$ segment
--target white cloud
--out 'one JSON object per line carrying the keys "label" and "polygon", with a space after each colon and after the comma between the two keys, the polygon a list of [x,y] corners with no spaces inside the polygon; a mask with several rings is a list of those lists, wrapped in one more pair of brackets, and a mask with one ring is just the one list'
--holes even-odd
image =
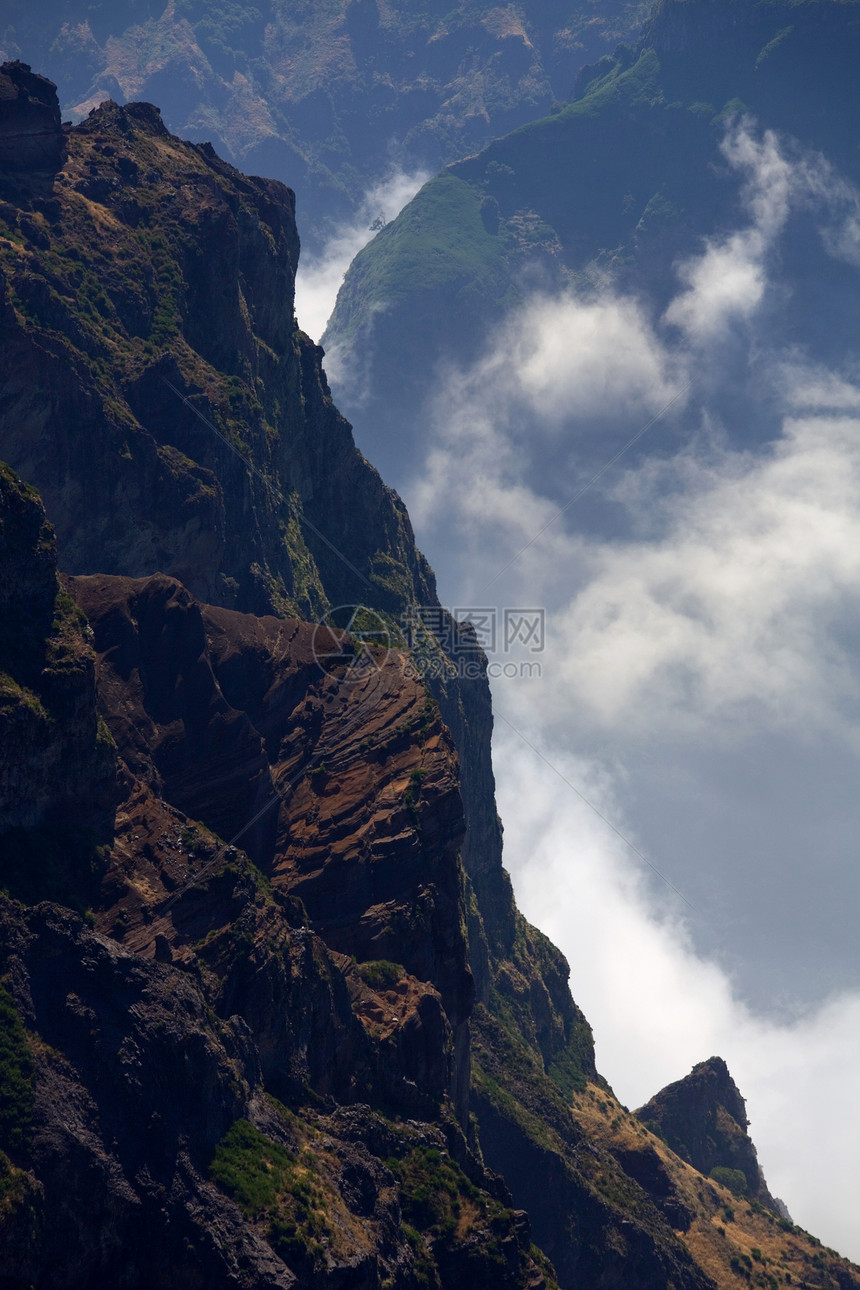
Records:
{"label": "white cloud", "polygon": [[[581,440],[601,444],[607,428],[655,416],[673,399],[682,407],[687,376],[685,361],[662,346],[643,308],[633,299],[607,292],[582,298],[569,291],[556,297],[536,296],[493,334],[486,356],[467,371],[440,372],[440,394],[432,413],[431,443],[418,478],[408,492],[410,514],[424,532],[449,529],[452,514],[471,544],[472,584],[475,590],[551,518],[558,507],[526,482],[530,461],[541,471],[544,457]],[[571,553],[562,529],[549,529],[539,561],[544,565],[547,542],[564,559]],[[581,486],[577,461],[564,471]],[[520,568],[530,570],[528,557]]]}
{"label": "white cloud", "polygon": [[693,342],[700,344],[712,340],[724,331],[729,322],[737,318],[747,319],[760,305],[765,290],[765,275],[762,261],[766,243],[757,229],[734,235],[722,242],[709,245],[701,258],[684,263],[678,270],[688,289],[674,300],[666,312],[666,321],[681,328]]}
{"label": "white cloud", "polygon": [[427,171],[404,172],[395,168],[369,190],[361,204],[355,219],[346,223],[331,235],[320,254],[314,257],[302,254],[296,281],[296,311],[300,326],[317,342],[322,335],[334,306],[337,294],[349,264],[374,235],[371,225],[377,221],[390,222],[411,199],[430,176]]}
{"label": "white cloud", "polygon": [[768,282],[768,260],[794,209],[812,209],[822,221],[819,231],[827,254],[860,268],[860,194],[819,154],[798,152],[769,130],[758,139],[753,121],[744,117],[727,132],[720,150],[734,173],[745,178],[740,194],[750,216],[749,226],[720,237],[707,237],[702,255],[682,261],[678,267],[679,278],[686,288],[668,306],[664,320],[680,329],[690,344],[700,347],[722,337],[733,324],[749,321],[764,300]]}
{"label": "white cloud", "polygon": [[[579,554],[589,567],[588,583],[557,616],[556,638],[564,644],[554,662],[567,693],[603,727],[687,725],[688,733],[735,739],[763,722],[838,729],[848,717],[844,733],[855,740],[859,734],[849,706],[858,696],[857,658],[852,643],[833,638],[833,625],[849,614],[860,618],[860,420],[844,416],[788,418],[781,440],[759,456],[728,452],[717,465],[686,463],[683,492],[661,503],[669,518],[666,533],[651,541],[589,543]],[[651,509],[661,504],[647,489],[637,503]],[[667,464],[658,475],[673,473],[674,464]]]}
{"label": "white cloud", "polygon": [[819,367],[811,367],[801,362],[787,362],[781,366],[779,376],[781,385],[787,391],[786,398],[795,410],[820,413],[847,412],[860,413],[860,387],[849,379]]}
{"label": "white cloud", "polygon": [[700,345],[718,338],[735,320],[748,319],[762,303],[766,282],[765,259],[788,218],[791,200],[803,178],[782,153],[777,137],[768,130],[760,141],[754,135],[749,121],[744,120],[727,134],[721,150],[734,171],[747,177],[741,194],[752,218],[751,226],[724,237],[708,239],[702,256],[681,263],[678,272],[687,289],[673,300],[666,312],[666,321],[678,327],[694,345]]}
{"label": "white cloud", "polygon": [[[572,963],[572,991],[595,1028],[598,1064],[628,1105],[638,1104],[712,1054],[724,1056],[745,1096],[767,1181],[805,1227],[856,1259],[860,1135],[857,977],[834,955],[845,908],[857,897],[849,850],[858,824],[855,800],[834,800],[809,781],[809,766],[820,762],[821,781],[847,782],[860,766],[860,663],[856,648],[860,610],[860,384],[855,373],[809,363],[802,349],[777,353],[759,317],[771,291],[783,234],[796,209],[818,221],[827,251],[851,262],[855,196],[819,159],[800,156],[746,122],[728,134],[723,153],[745,203],[745,226],[714,237],[680,270],[679,293],[661,319],[644,302],[613,291],[536,297],[489,338],[486,356],[467,370],[439,374],[441,392],[432,413],[419,419],[423,469],[405,498],[449,603],[543,604],[549,613],[542,679],[498,682],[495,702],[647,855],[657,824],[668,847],[651,858],[705,913],[694,917],[530,751],[497,722],[496,768],[508,863],[523,911],[564,949]],[[687,426],[686,447],[655,451],[653,433],[577,505],[533,539],[592,474],[676,395],[677,402],[658,428]],[[839,964],[830,992],[823,972],[793,1016],[776,1018],[766,991],[752,1008],[749,984],[764,959],[796,983],[826,960]],[[717,392],[744,389],[746,379],[772,401],[766,434],[748,401],[749,426],[724,427]],[[709,341],[734,331],[750,343],[746,360]],[[681,820],[692,845],[666,854]],[[611,519],[585,513],[588,502],[604,506]],[[806,831],[794,836],[798,811]]]}
{"label": "white cloud", "polygon": [[501,380],[506,391],[515,393],[542,425],[563,423],[575,416],[601,418],[629,408],[654,412],[678,392],[678,379],[672,362],[659,342],[642,309],[634,300],[607,294],[582,300],[573,295],[532,299],[517,318],[492,358],[479,373],[479,380]]}

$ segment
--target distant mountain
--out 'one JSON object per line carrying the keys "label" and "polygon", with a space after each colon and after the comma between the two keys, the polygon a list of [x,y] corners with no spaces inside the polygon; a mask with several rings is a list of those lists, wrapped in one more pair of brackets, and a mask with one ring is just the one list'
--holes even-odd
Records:
{"label": "distant mountain", "polygon": [[93,5],[82,0],[57,0],[37,6],[11,0],[0,23],[0,60],[17,57],[40,67],[58,83],[63,110],[77,119],[107,96],[121,103],[140,98],[159,104],[169,127],[180,136],[212,141],[220,155],[250,171],[287,181],[300,192],[300,229],[312,245],[326,222],[353,212],[370,182],[392,165],[433,170],[480,147],[493,138],[569,99],[578,68],[605,52],[634,27],[645,7],[640,0],[546,0],[501,6],[481,0],[457,7],[432,2],[333,0],[284,4],[269,0],[254,4],[201,0],[131,0]]}
{"label": "distant mountain", "polygon": [[[544,119],[523,126],[441,173],[354,259],[322,343],[337,352],[338,391],[349,412],[360,413],[362,444],[386,473],[399,481],[421,447],[408,430],[416,409],[433,393],[439,361],[465,364],[481,353],[492,327],[532,293],[574,289],[586,295],[599,285],[642,298],[656,317],[678,289],[677,264],[702,248],[704,238],[726,233],[745,221],[740,179],[731,173],[720,147],[732,122],[748,121],[757,137],[776,130],[791,163],[803,167],[814,152],[834,169],[820,184],[837,196],[840,183],[860,180],[860,89],[855,72],[860,50],[860,7],[855,3],[754,4],[746,0],[661,0],[639,39],[580,72],[575,100]],[[811,357],[839,361],[860,321],[856,291],[821,240],[809,205],[794,215],[780,269],[786,296],[772,321],[773,344],[808,344]]]}

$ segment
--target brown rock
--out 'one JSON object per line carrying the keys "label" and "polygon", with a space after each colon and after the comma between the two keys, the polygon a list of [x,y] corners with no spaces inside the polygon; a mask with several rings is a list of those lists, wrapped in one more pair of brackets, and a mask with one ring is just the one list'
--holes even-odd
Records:
{"label": "brown rock", "polygon": [[[94,631],[101,710],[131,773],[146,785],[128,798],[133,843],[123,823],[105,889],[103,925],[114,927],[124,910],[123,942],[155,956],[161,935],[180,960],[203,931],[198,918],[183,928],[183,889],[200,885],[200,866],[173,871],[158,855],[165,813],[147,800],[150,793],[249,853],[284,899],[300,898],[312,929],[330,949],[359,960],[394,960],[416,983],[406,999],[395,1048],[403,1059],[394,1074],[433,1101],[449,1091],[463,1117],[468,1079],[467,1023],[474,995],[460,913],[464,882],[458,854],[463,828],[456,755],[437,709],[398,651],[368,653],[368,667],[352,672],[348,656],[324,667],[315,658],[315,625],[201,606],[178,582],[158,574],[151,579],[75,578],[68,584]],[[166,925],[158,909],[167,900],[175,907]],[[226,853],[219,847],[209,865],[223,868]],[[143,874],[154,900],[140,899]],[[221,921],[236,927],[235,907]]]}

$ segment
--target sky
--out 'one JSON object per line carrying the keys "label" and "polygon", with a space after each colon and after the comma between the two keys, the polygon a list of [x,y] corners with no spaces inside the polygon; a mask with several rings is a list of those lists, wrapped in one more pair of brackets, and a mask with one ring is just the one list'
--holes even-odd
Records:
{"label": "sky", "polygon": [[[743,1094],[765,1177],[798,1222],[844,1254],[860,1261],[860,1108],[860,958],[857,948],[860,722],[860,369],[851,367],[850,346],[823,348],[813,329],[781,329],[777,319],[804,304],[785,271],[787,242],[801,224],[812,253],[838,265],[853,290],[860,261],[860,199],[826,163],[746,121],[730,127],[721,147],[728,177],[743,200],[739,226],[705,237],[697,254],[678,264],[669,307],[618,293],[609,279],[595,281],[589,293],[536,294],[487,337],[484,355],[468,368],[440,370],[434,399],[416,411],[412,465],[398,480],[422,547],[438,574],[441,600],[452,607],[543,608],[544,647],[499,654],[494,752],[507,864],[522,911],[560,946],[570,960],[572,992],[594,1027],[598,1065],[624,1103],[634,1108],[712,1054],[724,1056]],[[343,272],[335,245],[314,269],[318,285]],[[351,415],[350,388],[334,382],[335,399]],[[320,290],[312,300],[318,320],[334,301]],[[391,176],[387,190],[406,197],[410,185]],[[362,446],[361,402],[354,398],[356,438]],[[300,274],[298,317],[306,308]]]}

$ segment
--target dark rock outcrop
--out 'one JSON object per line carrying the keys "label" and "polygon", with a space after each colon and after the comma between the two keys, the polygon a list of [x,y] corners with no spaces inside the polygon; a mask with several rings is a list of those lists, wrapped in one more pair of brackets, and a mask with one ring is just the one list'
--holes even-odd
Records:
{"label": "dark rock outcrop", "polygon": [[4,857],[2,883],[16,895],[31,899],[41,896],[83,897],[99,866],[98,847],[111,839],[115,804],[115,751],[109,733],[100,723],[97,710],[94,657],[83,618],[57,579],[55,538],[38,495],[0,462],[0,747],[0,848]]}
{"label": "dark rock outcrop", "polygon": [[0,65],[0,171],[54,174],[61,168],[65,152],[65,140],[55,85],[44,77],[32,73],[30,66],[18,60]]}
{"label": "dark rock outcrop", "polygon": [[757,1158],[756,1150],[747,1132],[748,1121],[744,1101],[722,1058],[714,1057],[695,1066],[688,1076],[669,1085],[636,1112],[639,1119],[660,1135],[675,1152],[707,1177],[715,1169],[739,1170],[746,1182],[746,1195],[759,1201],[775,1212],[781,1212],[769,1192]]}
{"label": "dark rock outcrop", "polygon": [[[436,707],[418,680],[407,675],[402,653],[367,650],[364,669],[353,654],[323,653],[337,642],[328,630],[292,620],[259,618],[201,605],[176,581],[159,574],[151,579],[75,578],[68,583],[94,634],[102,712],[132,772],[159,797],[224,838],[235,838],[270,879],[274,890],[301,900],[313,928],[331,949],[359,961],[392,960],[429,989],[415,989],[397,1010],[397,1045],[425,1072],[414,1096],[452,1094],[463,1122],[467,1117],[468,1072],[467,1024],[474,995],[460,915],[463,881],[458,849],[463,830],[456,755]],[[144,953],[166,929],[140,923],[148,908],[136,898],[134,878],[116,886],[105,916],[111,926],[122,908],[129,918],[124,937]]]}

